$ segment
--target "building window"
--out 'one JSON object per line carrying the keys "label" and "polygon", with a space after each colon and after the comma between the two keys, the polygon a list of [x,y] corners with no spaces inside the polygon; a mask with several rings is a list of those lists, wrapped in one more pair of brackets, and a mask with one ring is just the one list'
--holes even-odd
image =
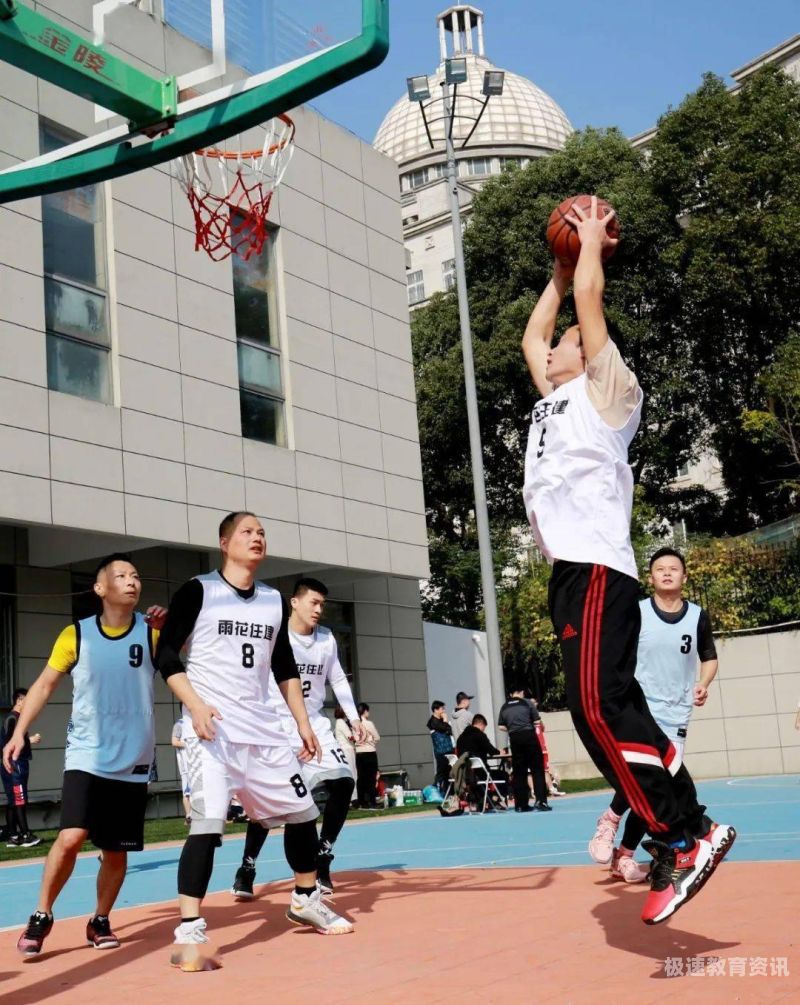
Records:
{"label": "building window", "polygon": [[463,175],[488,175],[492,173],[492,158],[488,157],[481,157],[479,158],[471,158],[460,161],[460,165],[462,168],[460,172]]}
{"label": "building window", "polygon": [[678,469],[677,473],[677,477],[688,477],[689,473],[689,467],[688,463],[683,463]]}
{"label": "building window", "polygon": [[[103,402],[111,401],[111,348],[107,287],[104,195],[101,185],[89,185],[42,197],[42,216],[44,267],[45,318],[47,336],[47,374],[49,389]],[[46,122],[40,122],[40,147],[42,153],[50,153],[77,138]]]}
{"label": "building window", "polygon": [[[286,447],[285,410],[277,316],[274,249],[277,230],[272,230],[261,253],[245,260],[237,254],[232,255],[234,299],[240,390],[240,410],[243,437]],[[243,219],[238,213],[235,226],[241,226]]]}
{"label": "building window", "polygon": [[456,287],[455,258],[443,262],[442,266],[444,286],[446,291],[450,291]]}
{"label": "building window", "polygon": [[422,269],[407,274],[408,298],[409,305],[413,305],[425,300],[424,278]]}

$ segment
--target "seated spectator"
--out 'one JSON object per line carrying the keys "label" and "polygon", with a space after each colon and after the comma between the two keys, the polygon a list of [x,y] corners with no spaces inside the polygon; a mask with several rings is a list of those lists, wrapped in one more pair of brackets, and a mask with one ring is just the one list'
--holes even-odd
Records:
{"label": "seated spectator", "polygon": [[432,714],[427,723],[427,728],[430,730],[436,767],[435,784],[443,795],[447,788],[450,771],[450,765],[447,755],[454,752],[452,737],[452,728],[448,721],[445,703],[437,700],[432,703],[431,708]]}
{"label": "seated spectator", "polygon": [[485,733],[488,724],[486,718],[480,714],[473,715],[471,724],[464,729],[457,741],[456,751],[459,756],[466,753],[474,757],[479,757],[485,761],[487,757],[498,756],[500,752],[491,742]]}

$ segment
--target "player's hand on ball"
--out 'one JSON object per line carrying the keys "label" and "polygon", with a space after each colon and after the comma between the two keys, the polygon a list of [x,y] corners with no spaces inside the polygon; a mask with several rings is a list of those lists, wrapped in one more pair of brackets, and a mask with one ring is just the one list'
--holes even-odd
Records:
{"label": "player's hand on ball", "polygon": [[598,214],[597,196],[592,196],[589,212],[584,211],[578,203],[573,204],[571,214],[566,220],[576,228],[582,246],[593,243],[599,245],[601,249],[615,248],[619,240],[608,235],[607,227],[617,214],[611,208],[602,218]]}
{"label": "player's hand on ball", "polygon": [[145,620],[148,625],[155,629],[160,631],[163,627],[166,619],[167,612],[167,608],[156,605],[152,605],[147,610],[145,614]]}
{"label": "player's hand on ball", "polygon": [[321,762],[322,756],[322,750],[319,741],[309,723],[307,723],[302,726],[298,726],[298,731],[303,743],[303,747],[298,756],[300,761],[304,763],[309,762],[315,758],[319,762]]}
{"label": "player's hand on ball", "polygon": [[190,709],[193,727],[198,738],[206,740],[213,740],[217,734],[213,723],[214,719],[222,720],[222,716],[216,708],[204,703],[200,703]]}
{"label": "player's hand on ball", "polygon": [[699,684],[694,687],[694,705],[700,707],[705,704],[708,696],[708,692],[706,688]]}

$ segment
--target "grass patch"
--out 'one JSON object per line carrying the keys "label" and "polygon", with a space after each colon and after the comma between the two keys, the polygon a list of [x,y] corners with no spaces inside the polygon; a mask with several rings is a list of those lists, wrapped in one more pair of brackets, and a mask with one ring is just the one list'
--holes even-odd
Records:
{"label": "grass patch", "polygon": [[[172,818],[149,819],[145,821],[144,836],[145,846],[165,842],[183,840],[188,832],[182,817]],[[37,830],[36,835],[42,839],[42,844],[32,848],[5,848],[5,841],[0,846],[0,862],[25,860],[31,858],[37,858],[47,854],[58,833],[57,829]],[[348,820],[369,819],[376,819],[402,815],[415,812],[436,810],[436,806],[428,804],[423,806],[414,806],[392,807],[381,810],[352,810],[348,815]],[[246,823],[236,824],[229,823],[226,828],[226,836],[244,834],[247,827]],[[89,841],[82,846],[82,852],[97,851]]]}
{"label": "grass patch", "polygon": [[573,780],[567,779],[561,780],[560,787],[565,793],[577,793],[601,790],[610,788],[609,784],[603,777],[594,777],[596,778],[578,779]]}
{"label": "grass patch", "polygon": [[[145,821],[145,846],[170,841],[182,841],[188,832],[182,817],[173,818],[149,819]],[[55,828],[35,832],[43,843],[33,848],[5,848],[5,841],[0,846],[0,862],[19,861],[46,855],[58,832]],[[380,810],[351,810],[347,820],[382,819],[390,817],[422,812],[436,812],[437,804],[425,804],[421,806],[392,807]],[[568,794],[595,791],[609,788],[607,781],[601,777],[585,779],[562,780],[561,789]],[[226,835],[244,834],[247,824],[227,824]],[[85,842],[82,852],[90,852],[96,850],[91,843]]]}

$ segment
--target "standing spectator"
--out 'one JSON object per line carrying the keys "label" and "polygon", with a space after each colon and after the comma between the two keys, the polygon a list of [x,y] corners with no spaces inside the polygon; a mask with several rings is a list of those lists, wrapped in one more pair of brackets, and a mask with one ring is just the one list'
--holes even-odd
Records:
{"label": "standing spectator", "polygon": [[181,786],[182,798],[185,816],[185,822],[188,827],[191,823],[191,806],[190,799],[191,789],[186,761],[185,743],[182,738],[183,724],[182,718],[176,721],[172,731],[171,744],[176,750],[176,758]]}
{"label": "standing spectator", "polygon": [[457,745],[458,738],[461,734],[472,722],[472,715],[469,710],[471,700],[474,696],[469,695],[462,691],[459,691],[456,696],[454,713],[453,711],[451,726],[453,742]]}
{"label": "standing spectator", "polygon": [[431,704],[432,714],[427,723],[431,736],[436,768],[435,779],[434,783],[443,795],[447,788],[450,772],[450,763],[447,755],[454,754],[453,731],[448,719],[444,702],[437,700]]}
{"label": "standing spectator", "polygon": [[[10,772],[0,766],[0,771],[7,801],[7,848],[32,847],[40,844],[41,840],[30,831],[27,819],[28,785],[30,760],[32,756],[31,746],[39,743],[41,738],[37,732],[31,736],[26,732],[24,736],[24,746],[17,760],[12,763]],[[2,746],[4,747],[12,738],[25,702],[27,688],[17,688],[13,695],[13,706],[3,722]]]}
{"label": "standing spectator", "polygon": [[800,731],[800,702],[798,702],[796,717],[795,722],[795,729]]}
{"label": "standing spectator", "polygon": [[358,800],[360,808],[377,809],[377,777],[378,769],[377,744],[380,740],[380,735],[370,719],[370,709],[368,704],[361,702],[357,708],[365,734],[355,746],[357,775],[357,790]]}
{"label": "standing spectator", "polygon": [[[536,733],[535,724],[540,717],[533,703],[524,697],[525,689],[520,685],[511,691],[509,699],[501,708],[498,720],[498,727],[508,733],[512,764],[516,812],[549,811],[547,787],[544,774],[544,761],[541,747]],[[533,775],[535,802],[532,808],[529,804],[528,770]]]}
{"label": "standing spectator", "polygon": [[352,730],[347,720],[346,715],[341,706],[337,705],[334,711],[335,720],[334,733],[336,739],[347,760],[348,765],[354,777],[357,775],[356,764],[356,750]]}

